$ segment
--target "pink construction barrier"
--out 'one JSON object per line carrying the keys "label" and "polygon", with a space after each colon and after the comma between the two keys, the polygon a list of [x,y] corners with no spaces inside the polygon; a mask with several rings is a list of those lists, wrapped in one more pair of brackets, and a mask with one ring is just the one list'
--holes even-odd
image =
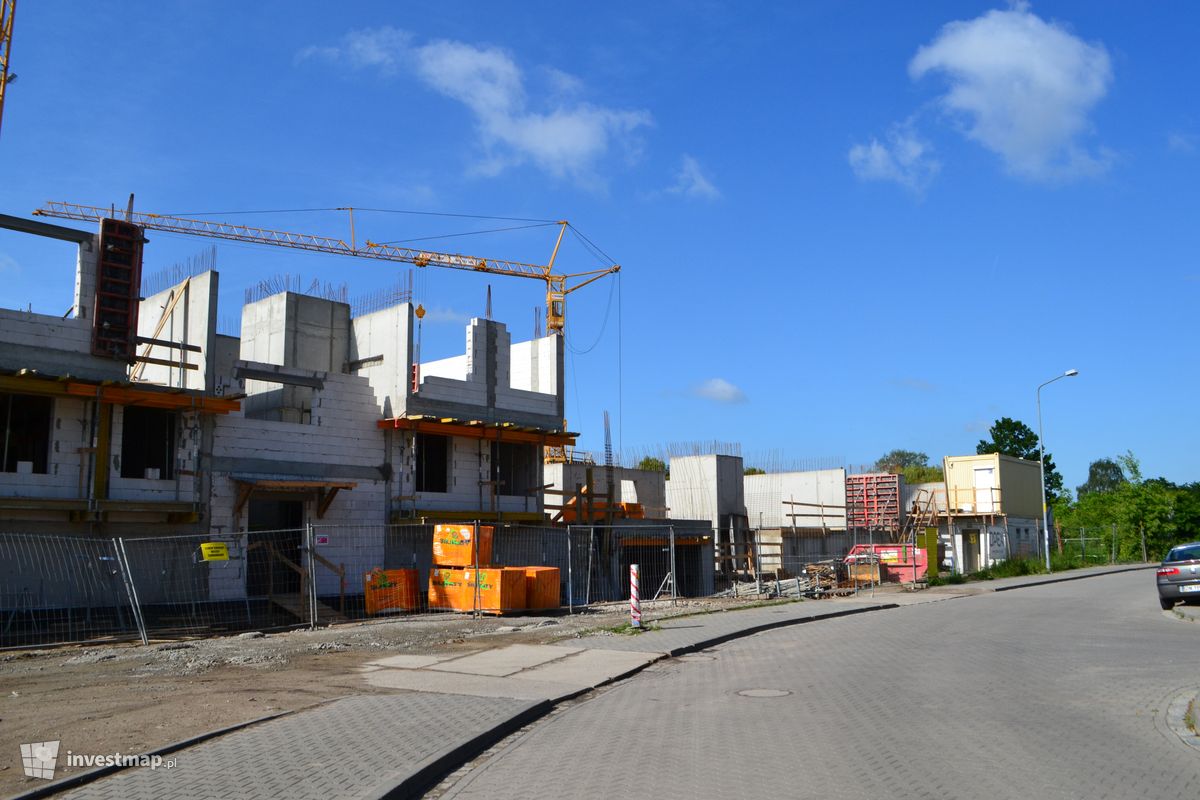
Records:
{"label": "pink construction barrier", "polygon": [[845,559],[848,564],[860,560],[860,556],[865,557],[873,552],[879,561],[881,581],[890,582],[912,582],[926,575],[928,565],[926,549],[916,548],[909,544],[858,544],[851,548]]}

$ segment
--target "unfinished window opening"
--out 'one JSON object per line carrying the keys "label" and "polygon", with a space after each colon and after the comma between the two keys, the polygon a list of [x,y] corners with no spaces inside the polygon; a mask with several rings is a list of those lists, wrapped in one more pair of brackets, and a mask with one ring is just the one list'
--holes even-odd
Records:
{"label": "unfinished window opening", "polygon": [[415,437],[415,490],[419,492],[447,492],[449,483],[449,459],[450,437],[438,435],[417,433]]}
{"label": "unfinished window opening", "polygon": [[49,397],[0,393],[0,429],[2,436],[0,443],[0,469],[5,472],[29,472],[39,474],[47,474],[52,426],[53,400]]}
{"label": "unfinished window opening", "polygon": [[123,412],[121,459],[121,478],[174,479],[176,413],[168,410],[130,406],[125,406]]}
{"label": "unfinished window opening", "polygon": [[534,486],[537,450],[536,445],[501,442],[492,442],[491,449],[492,479],[497,482],[496,493],[500,495],[517,496],[526,496]]}

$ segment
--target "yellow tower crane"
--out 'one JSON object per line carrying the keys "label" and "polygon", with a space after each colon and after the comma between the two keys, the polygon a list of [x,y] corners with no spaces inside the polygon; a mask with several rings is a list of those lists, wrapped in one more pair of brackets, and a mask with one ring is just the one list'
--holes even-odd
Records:
{"label": "yellow tower crane", "polygon": [[[546,284],[546,331],[561,336],[565,323],[565,303],[567,295],[605,276],[620,271],[620,266],[615,264],[604,268],[572,274],[554,273],[554,264],[569,222],[557,222],[560,227],[550,259],[546,265],[414,249],[367,241],[363,247],[358,247],[355,240],[352,208],[342,208],[350,213],[351,243],[336,238],[274,230],[215,221],[201,220],[133,211],[131,197],[129,210],[123,213],[124,220],[145,229],[156,230],[380,260],[406,263],[421,267],[432,266],[541,280]],[[114,209],[50,201],[33,215],[96,222],[115,217]]]}
{"label": "yellow tower crane", "polygon": [[7,85],[16,75],[10,76],[9,68],[12,36],[16,0],[0,0],[0,121],[2,123],[5,93]]}

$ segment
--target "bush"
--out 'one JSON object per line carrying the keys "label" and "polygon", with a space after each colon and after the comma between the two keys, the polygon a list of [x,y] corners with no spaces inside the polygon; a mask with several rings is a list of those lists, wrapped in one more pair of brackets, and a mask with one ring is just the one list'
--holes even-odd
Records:
{"label": "bush", "polygon": [[1087,566],[1080,557],[1078,553],[1059,553],[1051,551],[1051,569],[1055,572],[1079,568],[1083,566]]}
{"label": "bush", "polygon": [[996,578],[1015,577],[1039,574],[1045,571],[1041,562],[1036,559],[1023,556],[1017,556],[997,564],[990,568],[991,575]]}

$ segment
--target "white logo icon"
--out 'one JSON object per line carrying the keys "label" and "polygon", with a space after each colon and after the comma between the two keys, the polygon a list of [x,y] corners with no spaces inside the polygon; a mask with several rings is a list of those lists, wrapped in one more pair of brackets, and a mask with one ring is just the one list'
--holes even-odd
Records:
{"label": "white logo icon", "polygon": [[55,771],[60,741],[47,741],[20,745],[25,776],[49,780],[53,779]]}

